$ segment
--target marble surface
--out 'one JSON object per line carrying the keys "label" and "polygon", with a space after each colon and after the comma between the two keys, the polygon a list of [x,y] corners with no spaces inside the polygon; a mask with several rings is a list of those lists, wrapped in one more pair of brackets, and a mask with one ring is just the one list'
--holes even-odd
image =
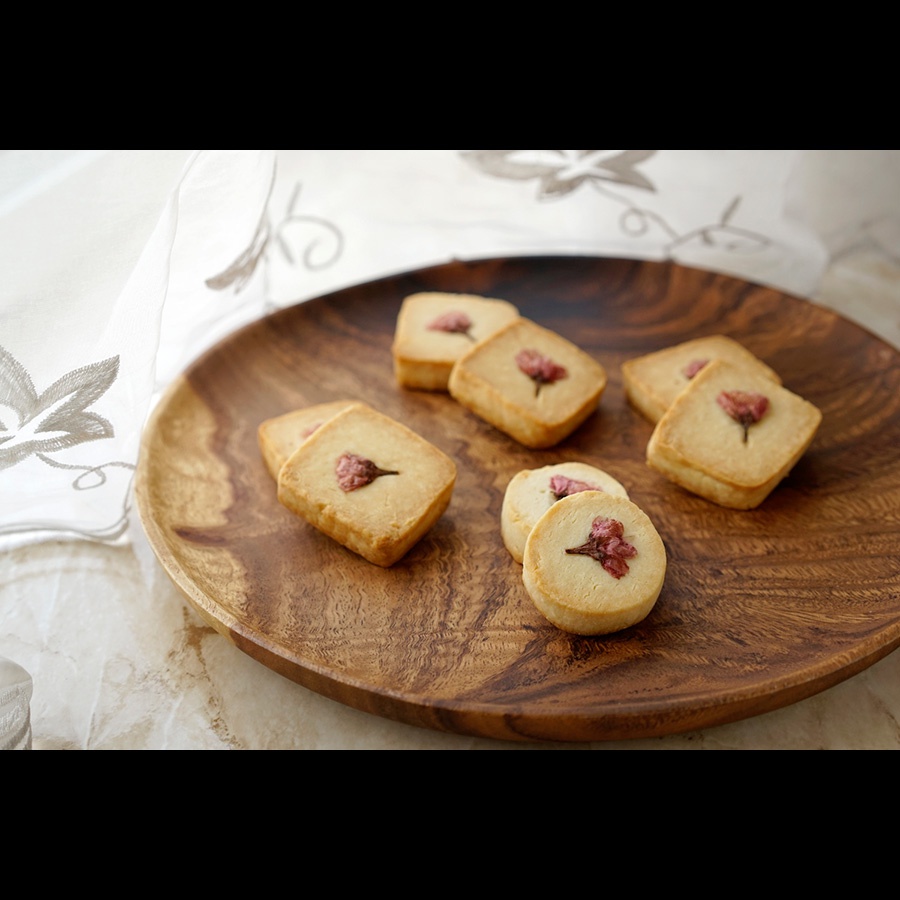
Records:
{"label": "marble surface", "polygon": [[[203,623],[182,598],[154,558],[141,532],[135,531],[131,547],[112,547],[80,542],[39,543],[0,554],[0,608],[3,612],[0,654],[24,667],[34,678],[32,706],[33,749],[40,750],[464,750],[578,749],[703,750],[749,749],[900,750],[900,650],[860,674],[820,694],[786,708],[737,723],[659,739],[579,745],[512,744],[440,733],[388,721],[347,708],[298,686],[249,658]],[[858,247],[833,261],[814,300],[852,319],[900,349],[900,265],[882,253]]]}

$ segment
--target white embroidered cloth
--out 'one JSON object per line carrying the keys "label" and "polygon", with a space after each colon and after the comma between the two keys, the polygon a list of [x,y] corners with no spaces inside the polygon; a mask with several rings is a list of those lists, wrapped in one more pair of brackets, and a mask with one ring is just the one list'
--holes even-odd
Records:
{"label": "white embroidered cloth", "polygon": [[[674,259],[689,265],[721,270],[807,297],[816,287],[836,242],[866,240],[899,246],[897,151],[687,150],[0,150],[0,547],[47,538],[86,538],[109,542],[128,541],[129,494],[143,423],[160,390],[197,355],[238,326],[272,309],[387,274],[459,258],[536,254],[581,254]],[[823,207],[817,189],[825,178],[845,180],[844,206]]]}

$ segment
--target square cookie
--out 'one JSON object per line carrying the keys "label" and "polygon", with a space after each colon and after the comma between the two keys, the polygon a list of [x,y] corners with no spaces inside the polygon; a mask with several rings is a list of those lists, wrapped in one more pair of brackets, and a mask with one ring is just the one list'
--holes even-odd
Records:
{"label": "square cookie", "polygon": [[745,510],[759,506],[789,473],[811,444],[822,420],[822,414],[814,405],[759,372],[722,360],[717,360],[704,367],[681,393],[656,425],[647,448],[647,462],[650,467],[689,491],[724,507]]}
{"label": "square cookie", "polygon": [[520,316],[470,349],[459,360],[452,370],[449,386],[451,396],[485,421],[530,449],[545,449],[556,445],[578,428],[597,408],[607,385],[607,373],[603,366],[587,353],[560,335]]}
{"label": "square cookie", "polygon": [[272,478],[277,481],[281,467],[305,439],[326,421],[349,406],[355,401],[341,400],[298,409],[262,422],[258,428],[258,441],[263,460]]}
{"label": "square cookie", "polygon": [[688,384],[701,365],[715,359],[723,359],[737,365],[747,366],[781,384],[781,379],[778,374],[738,342],[724,335],[712,335],[684,342],[625,362],[622,366],[623,384],[627,398],[636,409],[655,425],[678,395]]}
{"label": "square cookie", "polygon": [[413,294],[405,299],[399,312],[392,349],[395,376],[398,383],[405,388],[446,392],[451,371],[456,361],[476,342],[489,336],[502,326],[519,316],[518,309],[508,301],[472,295],[433,292]]}
{"label": "square cookie", "polygon": [[433,527],[450,503],[457,476],[456,464],[438,448],[395,420],[362,403],[356,403],[326,421],[305,440],[281,468],[278,483],[278,499],[285,507],[325,534],[375,565],[388,568],[397,562]]}

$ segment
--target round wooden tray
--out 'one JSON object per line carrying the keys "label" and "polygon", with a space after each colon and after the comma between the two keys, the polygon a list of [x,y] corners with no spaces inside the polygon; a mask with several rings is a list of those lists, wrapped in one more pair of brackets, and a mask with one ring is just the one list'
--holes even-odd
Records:
{"label": "round wooden tray", "polygon": [[[900,353],[858,326],[807,301],[737,279],[667,263],[555,256],[453,263],[365,284],[277,312],[237,332],[206,353],[169,387],[146,428],[136,480],[136,502],[150,542],[167,573],[206,622],[256,660],[312,690],[362,711],[423,727],[504,740],[590,742],[666,735],[739,720],[804,699],[865,669],[900,645]],[[825,419],[810,450],[759,510],[740,512],[719,508],[670,484],[645,466],[645,449],[653,427],[626,403],[619,366],[629,358],[712,332],[732,335],[779,372],[787,387],[819,406]],[[337,399],[359,399],[406,424],[457,460],[459,476],[451,506],[431,532],[392,569],[375,568],[280,507],[256,442],[261,421],[300,407]],[[393,378],[391,346],[399,305],[411,293],[430,290],[473,293],[510,300],[528,317],[572,340],[606,366],[610,383],[597,413],[570,438],[550,451],[529,451],[473,416],[448,396],[401,390]],[[521,570],[505,550],[498,530],[503,492],[517,471],[567,460],[583,460],[613,474],[654,521],[670,554],[667,581],[655,610],[640,626],[607,638],[579,638],[557,631],[535,610],[523,587]]]}

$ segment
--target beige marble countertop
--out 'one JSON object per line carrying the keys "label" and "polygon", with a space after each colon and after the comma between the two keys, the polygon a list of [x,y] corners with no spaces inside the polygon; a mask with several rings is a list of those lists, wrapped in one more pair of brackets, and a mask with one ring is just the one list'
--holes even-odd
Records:
{"label": "beige marble countertop", "polygon": [[[737,723],[659,739],[569,746],[512,744],[435,732],[388,721],[345,707],[297,685],[252,660],[204,624],[182,598],[154,558],[141,532],[135,534],[133,546],[117,548],[81,542],[38,543],[0,555],[0,608],[5,609],[8,634],[0,636],[0,653],[24,666],[34,677],[32,709],[33,747],[39,750],[251,749],[315,750],[716,749],[900,749],[900,650],[860,674],[820,694],[786,708]],[[900,349],[900,266],[883,254],[857,248],[833,261],[813,301],[834,309]]]}

